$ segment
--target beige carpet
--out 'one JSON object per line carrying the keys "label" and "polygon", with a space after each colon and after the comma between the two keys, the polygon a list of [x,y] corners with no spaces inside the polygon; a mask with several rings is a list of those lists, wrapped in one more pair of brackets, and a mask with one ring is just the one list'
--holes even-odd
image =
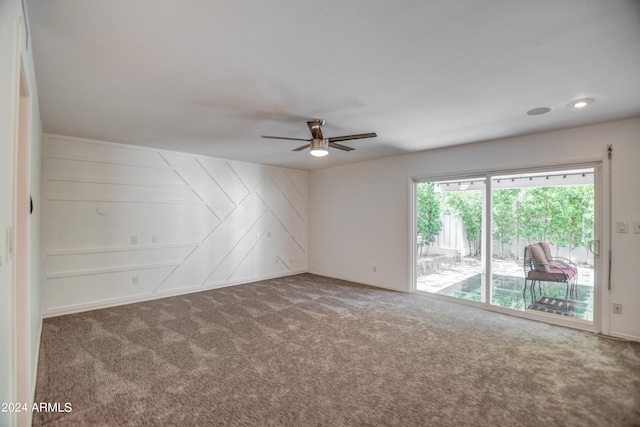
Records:
{"label": "beige carpet", "polygon": [[640,426],[640,344],[608,340],[583,332],[506,316],[431,298],[387,291],[309,274],[300,275],[44,320],[36,396],[36,402],[72,403],[71,413],[35,413],[33,425],[86,426],[360,426]]}

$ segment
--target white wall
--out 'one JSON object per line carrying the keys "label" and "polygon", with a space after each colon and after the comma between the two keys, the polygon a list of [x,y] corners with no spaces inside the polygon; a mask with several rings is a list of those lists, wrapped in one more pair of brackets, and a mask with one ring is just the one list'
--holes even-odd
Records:
{"label": "white wall", "polygon": [[44,242],[46,277],[45,286],[46,316],[206,289],[307,271],[307,172],[291,170],[152,149],[52,135],[44,135]]}
{"label": "white wall", "polygon": [[[640,179],[640,117],[616,122],[435,150],[313,171],[309,175],[309,270],[317,273],[404,291],[410,291],[410,192],[410,177],[445,176],[459,174],[596,161],[602,161],[605,171],[603,178],[603,203],[608,200],[608,187],[606,152],[607,144],[613,144],[614,153],[613,174],[613,220],[640,221],[640,192],[636,189]],[[602,332],[640,339],[640,276],[637,270],[637,258],[640,253],[640,234],[617,234],[613,234],[613,286],[610,293],[603,291],[602,300],[606,305],[603,311]],[[603,211],[602,253],[607,254],[607,231],[608,211],[605,203]],[[612,315],[609,305],[613,302],[623,303],[623,315]],[[606,259],[601,270],[606,279]]]}
{"label": "white wall", "polygon": [[[19,72],[21,60],[30,96],[28,129],[29,161],[28,188],[36,202],[40,196],[40,161],[41,131],[33,60],[24,23],[21,0],[0,0],[0,261],[0,402],[14,402],[18,400],[16,393],[17,381],[23,383],[32,401],[35,383],[41,325],[40,276],[40,214],[38,207],[28,219],[28,283],[24,284],[27,296],[26,317],[27,372],[24,377],[16,378],[14,355],[18,329],[15,324],[14,299],[14,258],[8,256],[6,244],[8,227],[15,227],[15,162],[15,144],[17,132],[17,99],[19,92]],[[11,426],[19,421],[15,414],[0,412],[0,426]],[[19,422],[27,424],[29,417],[22,417]]]}

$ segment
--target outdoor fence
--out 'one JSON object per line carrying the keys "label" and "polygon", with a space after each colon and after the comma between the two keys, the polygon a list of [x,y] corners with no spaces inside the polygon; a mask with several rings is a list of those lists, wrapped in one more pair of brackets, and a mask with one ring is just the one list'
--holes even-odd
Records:
{"label": "outdoor fence", "polygon": [[[430,257],[439,256],[443,256],[460,258],[472,254],[472,249],[466,235],[463,219],[458,215],[454,214],[441,215],[442,228],[439,234],[435,237],[435,241],[421,251],[421,255]],[[530,243],[526,239],[520,238],[510,243],[504,244],[494,239],[492,242],[492,249],[494,256],[501,256],[505,258],[521,258],[524,251],[524,247]],[[552,244],[551,247],[553,256],[569,258],[578,263],[582,264],[593,265],[594,260],[593,255],[587,248],[582,247],[572,248],[570,252],[568,247],[558,247]],[[420,236],[418,236],[418,243],[421,243]]]}

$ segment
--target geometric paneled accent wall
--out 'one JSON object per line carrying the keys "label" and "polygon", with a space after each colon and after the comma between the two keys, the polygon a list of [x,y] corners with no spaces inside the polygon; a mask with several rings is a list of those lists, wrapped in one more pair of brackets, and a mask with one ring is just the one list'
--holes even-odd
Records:
{"label": "geometric paneled accent wall", "polygon": [[307,172],[126,145],[45,134],[43,146],[43,246],[45,261],[45,315],[54,315],[196,291],[307,271]]}

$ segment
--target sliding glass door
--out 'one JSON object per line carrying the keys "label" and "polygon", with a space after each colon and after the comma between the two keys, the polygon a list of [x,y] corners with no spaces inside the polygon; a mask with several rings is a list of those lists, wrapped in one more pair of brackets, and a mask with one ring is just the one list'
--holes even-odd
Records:
{"label": "sliding glass door", "polygon": [[[593,325],[597,280],[597,257],[592,250],[597,247],[596,187],[598,168],[594,165],[529,171],[489,174],[453,179],[436,179],[415,182],[416,264],[416,290],[486,304],[496,308],[528,313],[533,316],[555,316]],[[539,247],[546,257],[540,261],[535,256]],[[530,252],[534,255],[534,264]]]}
{"label": "sliding glass door", "polygon": [[416,189],[417,207],[416,211],[417,231],[417,290],[424,291],[469,300],[486,302],[486,275],[483,266],[482,235],[486,216],[485,201],[485,177],[475,177],[451,181],[417,182]]}
{"label": "sliding glass door", "polygon": [[[592,321],[594,313],[594,255],[590,250],[595,240],[595,168],[581,168],[492,176],[491,181],[492,234],[491,283],[491,304],[501,307],[523,310],[531,310]],[[539,243],[545,244],[548,251],[545,255],[548,266],[542,265],[543,273],[537,274],[536,266],[532,265],[528,276],[548,280],[527,280],[525,290],[525,247]]]}

